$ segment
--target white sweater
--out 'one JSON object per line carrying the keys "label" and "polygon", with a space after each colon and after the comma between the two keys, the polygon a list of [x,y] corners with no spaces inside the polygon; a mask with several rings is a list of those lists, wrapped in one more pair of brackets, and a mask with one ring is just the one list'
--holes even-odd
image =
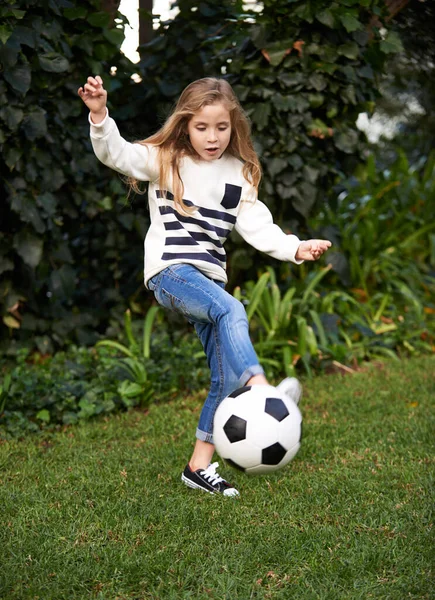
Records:
{"label": "white sweater", "polygon": [[149,205],[151,224],[145,239],[145,258],[144,277],[145,283],[156,274],[171,264],[184,263],[192,264],[210,278],[226,282],[226,254],[223,246],[233,227],[253,247],[280,260],[301,263],[294,258],[300,242],[296,236],[286,234],[274,223],[269,208],[257,199],[255,189],[243,178],[241,161],[225,153],[221,158],[209,162],[185,157],[180,165],[180,173],[184,186],[184,200],[187,205],[192,205],[197,209],[188,217],[175,210],[172,193],[164,194],[159,185],[158,151],[155,146],[127,142],[121,136],[114,120],[107,116],[100,124],[91,124],[91,140],[95,154],[102,163],[126,176],[132,176],[141,181],[149,181]]}

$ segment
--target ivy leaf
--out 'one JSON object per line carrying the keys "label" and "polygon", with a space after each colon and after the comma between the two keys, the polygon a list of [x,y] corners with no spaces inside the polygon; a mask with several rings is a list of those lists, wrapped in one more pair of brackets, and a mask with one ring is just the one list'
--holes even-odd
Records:
{"label": "ivy leaf", "polygon": [[13,246],[16,250],[19,256],[23,259],[24,263],[33,268],[35,268],[41,261],[43,250],[43,240],[40,238],[35,236],[28,231],[24,230],[15,235],[13,241]]}
{"label": "ivy leaf", "polygon": [[8,40],[12,33],[12,32],[7,25],[1,25],[0,28],[0,40],[2,44],[6,44],[7,40]]}
{"label": "ivy leaf", "polygon": [[347,131],[338,133],[333,139],[336,147],[340,150],[346,153],[350,154],[355,151],[356,147],[358,143],[358,133],[352,129]]}
{"label": "ivy leaf", "polygon": [[363,27],[361,22],[354,16],[348,13],[339,16],[340,20],[348,33],[358,30],[362,29]]}
{"label": "ivy leaf", "polygon": [[62,298],[70,298],[74,293],[76,285],[76,271],[69,265],[64,265],[51,273],[50,280],[50,289],[53,295]]}
{"label": "ivy leaf", "polygon": [[318,73],[315,73],[309,77],[308,80],[309,85],[319,92],[323,90],[327,87],[327,82],[326,78],[322,75]]}
{"label": "ivy leaf", "polygon": [[104,28],[109,26],[111,18],[109,12],[96,12],[89,15],[86,21],[93,26],[98,27]]}
{"label": "ivy leaf", "polygon": [[86,18],[87,14],[87,10],[85,7],[81,7],[77,7],[65,8],[63,12],[63,15],[69,20],[83,19]]}
{"label": "ivy leaf", "polygon": [[251,116],[252,121],[257,125],[258,130],[263,130],[268,123],[269,117],[271,113],[271,105],[268,103],[263,103],[261,104],[257,104]]}
{"label": "ivy leaf", "polygon": [[45,136],[47,132],[46,111],[40,108],[35,108],[25,117],[23,124],[24,128],[24,132],[27,138],[32,141],[40,137]]}
{"label": "ivy leaf", "polygon": [[14,29],[14,40],[18,42],[21,45],[26,45],[31,48],[35,48],[36,44],[36,33],[31,28],[23,26],[19,26]]}
{"label": "ivy leaf", "polygon": [[326,9],[316,14],[316,18],[319,22],[328,27],[333,28],[334,28],[335,24],[335,19],[333,13],[328,9]]}
{"label": "ivy leaf", "polygon": [[385,39],[380,42],[380,48],[383,53],[388,54],[403,52],[404,49],[400,38],[398,34],[393,31],[389,31],[386,36]]}
{"label": "ivy leaf", "polygon": [[12,147],[13,148],[7,148],[5,154],[4,153],[5,158],[5,162],[8,167],[12,171],[17,163],[21,157],[24,151],[20,148],[16,148]]}
{"label": "ivy leaf", "polygon": [[44,71],[56,73],[61,73],[67,71],[69,68],[69,61],[63,56],[58,53],[54,52],[49,52],[39,56],[39,63],[41,67]]}
{"label": "ivy leaf", "polygon": [[355,59],[358,58],[359,54],[359,47],[357,43],[355,42],[346,42],[348,43],[342,45],[338,47],[338,50],[339,54],[343,55],[347,58],[351,59]]}
{"label": "ivy leaf", "polygon": [[31,71],[29,65],[25,64],[26,65],[21,65],[8,69],[4,73],[4,79],[17,91],[24,95],[27,93],[30,88],[31,82]]}
{"label": "ivy leaf", "polygon": [[276,157],[267,161],[267,168],[271,176],[273,177],[277,174],[284,170],[288,164],[288,160],[280,157]]}
{"label": "ivy leaf", "polygon": [[7,126],[11,131],[15,131],[22,120],[24,115],[23,109],[8,105],[4,108],[0,108],[0,118],[5,122]]}
{"label": "ivy leaf", "polygon": [[31,223],[36,231],[41,234],[45,232],[45,225],[39,214],[39,212],[33,200],[18,193],[13,198],[11,205],[12,210],[20,215],[22,220],[27,223]]}
{"label": "ivy leaf", "polygon": [[317,188],[309,182],[304,182],[293,188],[293,196],[292,205],[303,217],[308,218],[312,208],[315,204],[317,193]]}
{"label": "ivy leaf", "polygon": [[105,39],[115,46],[119,47],[122,45],[125,36],[123,30],[119,29],[104,29],[103,32]]}

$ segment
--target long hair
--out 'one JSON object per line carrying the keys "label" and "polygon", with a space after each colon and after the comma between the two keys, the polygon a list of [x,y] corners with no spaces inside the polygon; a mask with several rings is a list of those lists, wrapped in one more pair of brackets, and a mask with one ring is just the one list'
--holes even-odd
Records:
{"label": "long hair", "polygon": [[[230,141],[226,151],[243,162],[243,177],[257,189],[261,178],[261,166],[253,145],[249,120],[242,108],[230,84],[225,79],[211,78],[204,78],[193,82],[185,88],[181,94],[175,107],[160,130],[146,139],[136,142],[142,144],[151,144],[157,147],[159,151],[160,167],[159,178],[161,190],[167,190],[171,179],[175,208],[185,213],[191,211],[183,201],[184,186],[180,174],[180,163],[183,156],[198,157],[191,143],[188,134],[188,123],[195,113],[207,105],[222,102],[230,113],[231,131]],[[137,179],[129,178],[128,182],[131,189],[140,193]]]}

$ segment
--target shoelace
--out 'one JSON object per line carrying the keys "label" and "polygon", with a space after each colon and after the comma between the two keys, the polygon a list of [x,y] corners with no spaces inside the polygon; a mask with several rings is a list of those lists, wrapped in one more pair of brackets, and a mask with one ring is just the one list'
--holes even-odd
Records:
{"label": "shoelace", "polygon": [[209,479],[211,484],[215,485],[225,480],[217,473],[216,474],[216,470],[219,464],[220,463],[216,462],[211,464],[205,470],[201,471],[201,475],[203,475],[205,479]]}

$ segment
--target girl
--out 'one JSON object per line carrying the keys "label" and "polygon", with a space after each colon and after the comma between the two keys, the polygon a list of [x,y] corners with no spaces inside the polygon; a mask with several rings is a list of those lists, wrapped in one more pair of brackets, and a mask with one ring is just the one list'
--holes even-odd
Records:
{"label": "girl", "polygon": [[[250,340],[246,313],[242,304],[223,289],[227,281],[224,243],[233,228],[251,245],[275,258],[299,264],[305,260],[317,260],[332,244],[326,240],[300,241],[295,235],[286,235],[273,221],[270,210],[256,198],[261,175],[260,165],[251,140],[249,123],[229,83],[223,79],[207,78],[193,82],[183,91],[174,110],[160,130],[146,140],[131,144],[122,138],[106,107],[107,94],[100,76],[90,77],[78,93],[90,111],[89,119],[92,145],[98,159],[109,167],[129,177],[132,188],[138,190],[138,181],[148,181],[151,224],[145,240],[144,285],[154,293],[159,304],[182,314],[192,323],[203,345],[211,372],[211,387],[200,416],[193,454],[181,477],[188,487],[235,497],[239,492],[217,473],[218,463],[210,464],[214,451],[212,431],[214,414],[221,400],[235,389],[242,386],[268,383]],[[289,377],[278,387],[298,402],[301,392],[298,380]]]}

